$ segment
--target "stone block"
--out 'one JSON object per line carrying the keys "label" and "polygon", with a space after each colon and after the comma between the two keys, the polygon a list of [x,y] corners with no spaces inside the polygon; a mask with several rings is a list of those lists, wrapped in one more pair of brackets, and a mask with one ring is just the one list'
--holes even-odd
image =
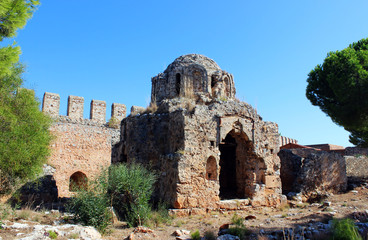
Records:
{"label": "stone block", "polygon": [[75,119],[80,120],[78,119],[83,119],[84,103],[84,99],[83,97],[73,96],[69,96],[68,99],[68,103],[67,114],[71,119]]}
{"label": "stone block", "polygon": [[279,188],[281,187],[280,178],[279,176],[271,175],[269,176],[265,176],[265,182],[266,188]]}
{"label": "stone block", "polygon": [[120,122],[120,121],[126,117],[126,106],[123,104],[113,103],[111,109],[111,117],[115,119]]}
{"label": "stone block", "polygon": [[91,103],[90,119],[100,123],[105,123],[106,121],[106,102],[104,101],[96,100],[92,100]]}
{"label": "stone block", "polygon": [[45,92],[44,95],[43,100],[42,111],[47,114],[51,116],[51,117],[55,117],[59,116],[60,101],[60,97],[59,94]]}

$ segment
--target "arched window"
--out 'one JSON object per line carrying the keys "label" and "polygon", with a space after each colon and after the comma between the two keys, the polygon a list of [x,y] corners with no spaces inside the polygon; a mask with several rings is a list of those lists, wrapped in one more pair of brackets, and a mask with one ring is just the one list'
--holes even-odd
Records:
{"label": "arched window", "polygon": [[176,83],[175,87],[177,95],[180,95],[181,81],[181,75],[182,74],[178,73],[176,75]]}
{"label": "arched window", "polygon": [[83,173],[79,171],[74,173],[70,176],[69,185],[69,191],[74,192],[82,190],[86,190],[87,188],[88,181],[87,176]]}
{"label": "arched window", "polygon": [[216,159],[212,156],[211,156],[207,159],[206,170],[206,179],[209,180],[217,180],[217,166]]}
{"label": "arched window", "polygon": [[214,76],[211,76],[211,88],[213,88],[215,86],[216,82],[216,76],[212,75]]}

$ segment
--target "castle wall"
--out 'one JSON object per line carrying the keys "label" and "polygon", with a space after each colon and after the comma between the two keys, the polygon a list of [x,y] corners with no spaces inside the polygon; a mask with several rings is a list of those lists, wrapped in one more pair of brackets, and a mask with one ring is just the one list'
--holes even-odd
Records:
{"label": "castle wall", "polygon": [[[43,103],[43,111],[53,117],[54,122],[50,129],[55,137],[51,145],[52,153],[47,163],[55,169],[53,176],[56,182],[59,197],[70,197],[73,191],[70,187],[72,176],[86,176],[87,180],[91,180],[99,175],[102,169],[108,167],[111,163],[112,150],[114,145],[120,140],[120,129],[110,128],[106,122],[105,118],[106,114],[106,103],[102,101],[92,100],[91,105],[90,119],[83,119],[83,107],[84,99],[81,97],[69,96],[68,101],[68,116],[59,116],[60,97],[56,94],[50,93],[45,93]],[[114,116],[118,119],[125,118],[125,106],[121,104],[115,104]]]}

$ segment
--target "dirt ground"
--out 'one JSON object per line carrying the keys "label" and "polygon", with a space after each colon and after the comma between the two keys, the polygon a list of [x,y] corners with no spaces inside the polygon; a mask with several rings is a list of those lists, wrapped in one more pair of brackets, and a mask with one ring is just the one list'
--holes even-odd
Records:
{"label": "dirt ground", "polygon": [[[138,232],[134,234],[134,239],[173,239],[177,238],[172,234],[177,230],[187,230],[191,232],[199,230],[202,237],[206,231],[210,231],[217,235],[220,227],[225,224],[231,224],[231,218],[236,214],[245,219],[249,218],[249,220],[244,220],[244,224],[252,233],[267,232],[277,230],[282,230],[288,228],[295,228],[299,225],[306,226],[311,223],[318,222],[322,222],[326,223],[333,218],[344,218],[348,217],[362,221],[368,221],[368,186],[366,183],[346,193],[332,195],[327,199],[320,203],[309,204],[305,203],[293,203],[293,207],[285,206],[278,208],[263,207],[257,208],[250,208],[246,210],[230,211],[214,211],[204,215],[197,215],[185,217],[175,217],[167,224],[162,224],[158,226],[151,226],[149,232]],[[39,212],[29,212],[28,221],[21,219],[13,220],[13,222],[29,222],[30,225],[43,224],[57,224],[62,217],[60,213],[52,213],[47,215]],[[122,222],[118,222],[108,229],[108,233],[103,236],[103,239],[115,240],[127,238],[134,230],[134,228],[129,228]],[[8,230],[0,229],[0,239],[19,239],[15,236],[23,230]],[[56,238],[61,240],[64,238]]]}

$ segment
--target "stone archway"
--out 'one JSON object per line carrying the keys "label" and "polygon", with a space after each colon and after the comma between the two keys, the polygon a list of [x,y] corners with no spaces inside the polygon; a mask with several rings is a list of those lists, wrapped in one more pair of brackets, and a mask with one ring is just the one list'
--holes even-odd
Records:
{"label": "stone archway", "polygon": [[219,178],[220,182],[220,193],[219,195],[221,199],[233,199],[238,198],[243,199],[248,198],[252,198],[256,192],[260,190],[261,185],[265,183],[265,178],[266,166],[264,160],[256,155],[254,152],[254,147],[252,142],[248,138],[244,132],[233,129],[226,136],[220,144],[220,174]]}
{"label": "stone archway", "polygon": [[86,190],[88,185],[88,179],[86,175],[82,172],[79,171],[74,173],[70,176],[69,183],[69,190],[70,192],[74,192],[82,190]]}

